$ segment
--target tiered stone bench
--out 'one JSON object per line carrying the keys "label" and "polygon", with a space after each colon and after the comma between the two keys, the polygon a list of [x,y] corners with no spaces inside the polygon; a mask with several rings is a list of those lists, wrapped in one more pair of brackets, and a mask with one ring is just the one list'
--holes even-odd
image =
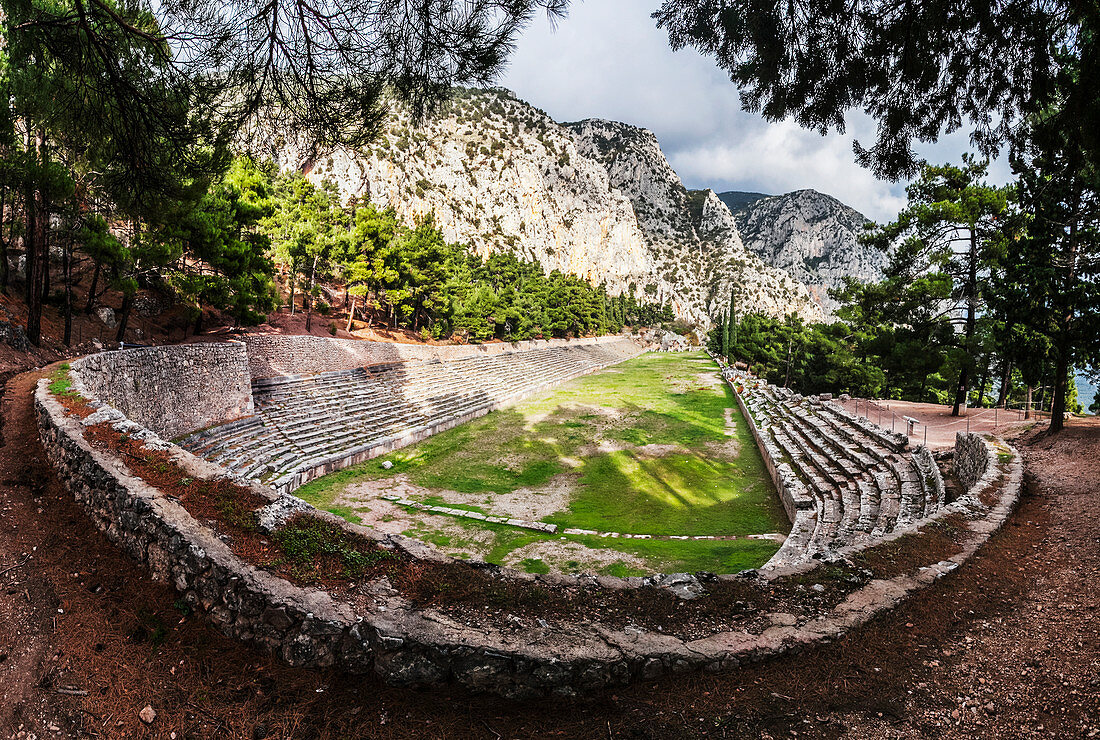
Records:
{"label": "tiered stone bench", "polygon": [[[803,399],[745,376],[727,373],[793,522],[793,531],[768,567],[738,574],[657,574],[646,578],[528,573],[445,557],[421,542],[351,524],[254,481],[228,476],[255,495],[252,513],[263,530],[278,533],[277,513],[297,512],[389,551],[415,574],[431,569],[446,585],[481,584],[486,592],[454,607],[430,599],[416,604],[386,570],[334,589],[295,584],[237,554],[214,520],[192,515],[179,499],[142,480],[127,466],[138,457],[111,453],[85,434],[103,426],[165,454],[189,483],[227,478],[226,470],[163,439],[174,430],[178,409],[191,409],[186,423],[213,426],[204,433],[209,455],[237,459],[262,449],[271,430],[306,440],[311,424],[294,425],[293,407],[303,414],[318,401],[358,422],[367,418],[327,392],[361,390],[362,399],[385,398],[397,421],[438,417],[456,403],[431,357],[394,366],[341,367],[338,373],[257,382],[259,407],[283,410],[282,429],[262,413],[231,421],[228,416],[252,409],[252,395],[238,381],[251,368],[302,363],[300,358],[190,345],[133,355],[104,353],[73,363],[73,379],[92,415],[70,414],[44,378],[34,394],[40,439],[54,470],[97,527],[160,579],[171,582],[186,602],[227,634],[280,655],[288,664],[373,674],[398,687],[454,684],[515,698],[560,695],[572,697],[673,673],[725,671],[836,639],[958,568],[1008,518],[1018,497],[1024,469],[1014,449],[999,440],[959,434],[953,468],[963,490],[945,506],[942,481],[930,453],[818,399]],[[484,359],[513,354],[500,351],[439,361],[456,378],[494,370]],[[475,399],[507,399],[509,372],[501,368],[498,381],[481,384]],[[588,350],[569,355],[580,365],[614,361],[617,349]],[[526,353],[502,361],[505,367],[548,368]],[[893,547],[910,547],[918,562],[895,567]],[[226,395],[210,406],[188,405],[211,391]],[[359,354],[337,345],[325,358]],[[140,424],[111,407],[128,404]],[[656,622],[644,604],[660,606]],[[729,610],[732,598],[749,611]]]}
{"label": "tiered stone bench", "polygon": [[314,477],[352,465],[479,416],[493,409],[569,379],[601,369],[641,353],[640,347],[625,339],[613,342],[546,347],[493,354],[387,362],[317,374],[252,379],[252,393],[256,414],[192,434],[181,443],[183,447],[242,476],[269,484],[279,493],[288,493]]}
{"label": "tiered stone bench", "polygon": [[881,428],[862,417],[856,417],[830,401],[813,396],[806,398],[741,372],[726,369],[725,376],[734,389],[793,523],[789,539],[769,565],[789,565],[849,546],[868,543],[905,528],[934,513],[945,504],[942,476],[929,451],[922,447],[909,451],[907,437]]}

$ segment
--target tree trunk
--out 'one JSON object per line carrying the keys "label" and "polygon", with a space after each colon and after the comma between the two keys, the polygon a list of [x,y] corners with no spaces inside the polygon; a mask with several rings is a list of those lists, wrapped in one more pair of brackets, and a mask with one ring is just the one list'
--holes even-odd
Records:
{"label": "tree trunk", "polygon": [[1004,363],[1004,368],[997,401],[997,407],[1004,408],[1006,404],[1011,382],[1011,375],[1013,366],[1012,362],[1006,360]]}
{"label": "tree trunk", "polygon": [[[25,216],[24,244],[26,257],[25,296],[28,312],[26,331],[29,341],[36,346],[40,344],[41,334],[41,294],[38,288],[41,282],[40,261],[38,257],[40,232],[38,221],[37,194],[35,185],[28,176],[24,184]],[[28,131],[28,151],[33,152],[34,141]]]}
{"label": "tree trunk", "polygon": [[[38,241],[41,281],[39,288],[41,292],[41,303],[46,303],[50,297],[50,257],[49,236],[51,203],[47,200],[47,194],[45,190],[39,190],[39,210],[37,216],[37,224],[39,232]],[[45,132],[40,130],[37,137],[40,161],[47,166],[49,154]]]}
{"label": "tree trunk", "polygon": [[290,315],[295,315],[295,298],[296,278],[295,280],[296,269],[292,266],[290,281],[290,295],[289,299],[290,309]]}
{"label": "tree trunk", "polygon": [[[1062,306],[1065,310],[1061,320],[1054,384],[1054,394],[1051,412],[1050,432],[1059,432],[1064,426],[1064,419],[1072,345],[1074,309],[1070,306]],[[1069,231],[1069,251],[1063,288],[1063,295],[1067,297],[1077,281],[1078,237],[1079,214],[1075,212]],[[1075,206],[1079,212],[1081,205],[1079,195]]]}
{"label": "tree trunk", "polygon": [[348,314],[348,319],[346,329],[347,332],[351,333],[354,317],[355,311],[357,307],[358,301],[358,297],[352,301]]}
{"label": "tree trunk", "polygon": [[[7,196],[7,187],[0,187],[0,292],[7,294],[9,278],[8,251],[8,242],[3,237],[3,221]],[[14,220],[14,207],[13,209],[12,220]]]}
{"label": "tree trunk", "polygon": [[39,222],[42,226],[44,238],[41,245],[40,258],[42,262],[41,272],[42,280],[40,288],[41,292],[41,300],[43,304],[49,301],[51,288],[50,263],[50,253],[48,233],[50,218],[49,213],[51,204],[43,196],[41,211],[38,217]]}
{"label": "tree trunk", "polygon": [[315,286],[315,277],[317,261],[317,256],[315,256],[311,268],[311,273],[308,293],[303,298],[306,310],[306,324],[305,329],[308,334],[311,330],[312,304],[312,299]]}
{"label": "tree trunk", "polygon": [[977,406],[980,408],[984,408],[986,393],[986,386],[989,380],[989,365],[987,364],[983,369],[983,373],[977,387],[978,392],[977,401]]}
{"label": "tree trunk", "polygon": [[1025,420],[1031,418],[1033,390],[1033,386],[1029,384],[1026,388],[1026,396],[1024,418]]}
{"label": "tree trunk", "polygon": [[[24,219],[23,247],[24,251],[24,303],[31,309],[34,282],[36,250],[35,245],[36,209],[35,199],[36,195],[35,186],[30,177],[30,172],[25,172],[23,181]],[[34,139],[29,129],[26,134],[26,148],[29,161],[34,159]]]}
{"label": "tree trunk", "polygon": [[116,341],[120,343],[124,342],[128,321],[132,306],[133,300],[133,294],[129,293],[124,293],[122,305],[120,311],[118,329],[116,335]]}
{"label": "tree trunk", "polygon": [[70,237],[63,254],[63,274],[65,302],[65,317],[63,343],[67,346],[71,346],[72,328],[72,281],[71,277],[72,267],[72,238]]}
{"label": "tree trunk", "polygon": [[1064,428],[1064,420],[1068,387],[1069,369],[1069,355],[1068,348],[1059,350],[1056,362],[1053,399],[1051,411],[1050,432],[1058,432]]}
{"label": "tree trunk", "polygon": [[969,386],[969,364],[972,358],[972,340],[975,332],[977,307],[978,238],[976,229],[972,227],[970,231],[970,244],[967,283],[966,287],[967,315],[964,336],[965,357],[963,367],[960,373],[958,386],[951,416],[959,416],[967,401]]}
{"label": "tree trunk", "polygon": [[197,307],[197,313],[193,327],[193,335],[198,335],[202,331],[203,313],[201,305]]}
{"label": "tree trunk", "polygon": [[101,263],[97,258],[95,265],[91,285],[87,297],[84,313],[89,314],[92,312],[96,296],[96,292],[101,269]]}

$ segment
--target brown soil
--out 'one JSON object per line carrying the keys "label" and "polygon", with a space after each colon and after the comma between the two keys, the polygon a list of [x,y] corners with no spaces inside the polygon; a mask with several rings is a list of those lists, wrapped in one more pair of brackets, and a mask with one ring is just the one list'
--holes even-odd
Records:
{"label": "brown soil", "polygon": [[[1100,422],[1080,423],[1051,438],[1033,435],[1022,441],[1029,470],[1027,491],[1017,514],[968,564],[885,616],[835,644],[724,676],[683,675],[591,697],[516,703],[458,692],[413,692],[387,688],[371,678],[285,668],[274,659],[237,644],[173,605],[178,597],[170,587],[155,583],[96,531],[51,474],[37,442],[31,407],[32,374],[10,381],[3,404],[4,444],[0,457],[0,735],[36,737],[319,738],[366,737],[429,738],[567,737],[572,738],[788,737],[1100,737],[1100,489]],[[148,727],[137,716],[148,703],[158,714]]]}
{"label": "brown soil", "polygon": [[[119,433],[105,423],[88,427],[83,435],[94,448],[108,451],[123,461],[131,473],[178,502],[191,515],[211,528],[227,541],[232,552],[245,561],[281,576],[300,585],[321,585],[337,593],[347,590],[349,581],[379,574],[400,560],[396,554],[381,550],[376,543],[361,536],[348,533],[329,522],[297,514],[272,536],[265,535],[257,526],[254,512],[267,504],[268,500],[249,488],[237,485],[226,479],[198,480],[192,478],[163,451],[147,449],[141,441]],[[308,553],[301,552],[303,542],[311,549]],[[349,567],[349,558],[356,564]]]}
{"label": "brown soil", "polygon": [[906,433],[906,423],[903,417],[907,416],[919,420],[910,441],[915,445],[927,442],[930,449],[936,450],[954,448],[956,432],[990,433],[1005,436],[1022,433],[1034,425],[1038,419],[1024,419],[1022,412],[1010,409],[967,408],[960,416],[951,416],[952,407],[948,405],[891,400],[883,401],[854,399],[840,404],[847,410],[865,417],[879,425],[902,433]]}

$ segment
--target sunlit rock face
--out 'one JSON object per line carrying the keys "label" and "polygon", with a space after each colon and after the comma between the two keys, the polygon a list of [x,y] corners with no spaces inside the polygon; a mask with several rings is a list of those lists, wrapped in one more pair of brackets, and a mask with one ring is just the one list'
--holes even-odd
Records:
{"label": "sunlit rock face", "polygon": [[[737,228],[746,247],[769,264],[782,269],[809,287],[812,294],[827,312],[835,310],[837,304],[828,294],[829,289],[842,287],[846,276],[863,281],[880,280],[889,257],[877,248],[860,244],[859,237],[868,219],[859,212],[828,195],[808,189],[777,196],[764,197],[742,206],[734,215]],[[724,199],[731,200],[728,196],[738,194],[723,194]]]}
{"label": "sunlit rock face", "polygon": [[704,327],[729,303],[730,288],[737,285],[739,314],[755,309],[778,317],[792,312],[811,319],[821,312],[804,285],[766,264],[742,245],[731,213],[712,191],[688,191],[665,158],[651,131],[602,120],[559,125],[543,112],[501,90],[461,90],[434,115],[416,126],[407,113],[395,107],[380,138],[362,151],[311,152],[285,137],[274,137],[268,147],[282,166],[302,169],[316,183],[329,178],[345,195],[393,209],[407,222],[432,214],[448,240],[464,243],[481,255],[502,250],[607,287],[612,295],[630,291],[640,299],[669,301],[678,317]]}

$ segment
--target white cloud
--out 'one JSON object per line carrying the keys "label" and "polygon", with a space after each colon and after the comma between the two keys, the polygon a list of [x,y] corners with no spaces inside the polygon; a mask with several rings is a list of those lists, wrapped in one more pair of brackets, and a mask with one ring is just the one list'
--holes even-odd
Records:
{"label": "white cloud", "polygon": [[[868,145],[874,138],[874,124],[860,114],[849,116],[847,133],[821,136],[789,122],[771,123],[741,110],[738,91],[713,61],[690,49],[673,53],[666,35],[649,15],[660,5],[632,0],[590,0],[576,3],[555,31],[545,19],[537,19],[519,40],[518,49],[500,83],[561,122],[596,117],[622,121],[655,131],[667,156],[688,187],[777,193],[810,187],[835,196],[878,222],[892,218],[904,203],[904,184],[881,182],[853,162],[852,137]],[[920,149],[933,162],[957,161],[967,147],[966,133],[957,133],[936,144]],[[998,183],[1009,180],[1004,161],[994,163],[990,178]]]}

